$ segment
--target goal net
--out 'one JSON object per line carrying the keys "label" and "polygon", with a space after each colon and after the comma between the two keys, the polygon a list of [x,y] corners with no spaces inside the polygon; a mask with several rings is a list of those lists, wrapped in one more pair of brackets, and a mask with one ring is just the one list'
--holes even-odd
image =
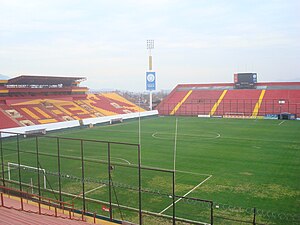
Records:
{"label": "goal net", "polygon": [[123,121],[123,119],[121,118],[115,118],[110,120],[110,124],[115,124],[124,122]]}
{"label": "goal net", "polygon": [[13,181],[19,181],[19,167],[22,172],[22,181],[23,183],[27,183],[29,185],[33,185],[33,180],[36,180],[37,174],[39,172],[41,176],[42,179],[40,179],[41,184],[41,188],[42,186],[45,190],[47,188],[46,179],[46,173],[45,169],[29,166],[15,163],[9,162],[8,162],[7,166],[8,176],[8,180]]}
{"label": "goal net", "polygon": [[25,138],[28,137],[39,135],[45,135],[46,133],[46,129],[33,129],[35,130],[31,130],[25,131],[24,136]]}

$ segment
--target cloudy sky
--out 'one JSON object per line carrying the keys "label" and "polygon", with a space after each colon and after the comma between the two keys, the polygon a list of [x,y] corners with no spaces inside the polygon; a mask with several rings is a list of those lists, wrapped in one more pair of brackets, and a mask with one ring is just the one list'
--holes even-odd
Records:
{"label": "cloudy sky", "polygon": [[147,68],[147,58],[146,39],[155,39],[155,48],[153,52],[154,69],[157,73],[157,89],[172,89],[177,83],[195,83],[232,82],[234,71],[257,71],[259,81],[300,81],[300,0],[294,0],[107,0],[0,0],[0,73],[13,77],[22,74],[76,76],[84,76],[88,79],[84,84],[93,89],[102,89],[107,88],[137,91],[145,91],[145,72]]}

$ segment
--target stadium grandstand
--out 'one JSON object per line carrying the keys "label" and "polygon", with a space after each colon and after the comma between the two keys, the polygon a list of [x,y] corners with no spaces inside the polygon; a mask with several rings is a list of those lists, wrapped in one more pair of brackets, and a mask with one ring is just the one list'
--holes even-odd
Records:
{"label": "stadium grandstand", "polygon": [[157,106],[160,115],[179,115],[221,117],[236,117],[253,118],[264,116],[279,116],[282,114],[292,114],[298,117],[300,116],[300,82],[264,82],[260,83],[252,82],[253,86],[248,84],[243,86],[238,86],[236,81],[233,83],[197,84],[178,84],[166,98]]}
{"label": "stadium grandstand", "polygon": [[[80,86],[81,82],[85,81],[86,77],[42,76],[23,75],[10,79],[0,79],[0,147],[2,156],[5,148],[3,143],[6,136],[14,136],[16,133],[19,138],[20,132],[24,138],[30,134],[37,138],[39,134],[46,134],[46,130],[55,130],[64,128],[77,127],[84,125],[91,127],[92,124],[107,122],[112,123],[122,122],[124,114],[125,119],[140,116],[144,113],[148,113],[144,109],[139,107],[117,93],[89,93],[89,88]],[[40,192],[35,194],[22,191],[23,187],[17,188],[9,188],[3,178],[0,187],[0,218],[1,224],[100,224],[108,225],[111,224],[116,224],[113,218],[108,219],[92,213],[88,214],[72,204],[69,202],[59,201],[54,197],[48,198],[42,195]],[[2,158],[2,165],[1,174],[4,179],[4,173],[11,170],[4,169],[5,166]],[[22,170],[34,170],[36,167],[26,166]],[[106,212],[110,209],[103,206],[102,210]],[[120,220],[116,222],[120,225]]]}
{"label": "stadium grandstand", "polygon": [[[0,80],[0,224],[100,224],[105,225],[122,224],[126,225],[187,224],[203,225],[252,224],[256,225],[271,224],[299,224],[300,218],[296,204],[297,188],[299,136],[299,125],[296,121],[256,120],[257,118],[266,119],[297,119],[300,115],[300,82],[257,82],[257,73],[236,73],[233,83],[201,84],[178,84],[167,97],[162,100],[154,110],[147,111],[140,107],[141,99],[138,95],[138,106],[132,102],[134,94],[129,100],[117,93],[91,93],[88,88],[81,85],[86,77],[70,77],[22,75],[11,79]],[[249,120],[196,118],[199,117],[234,118],[249,118]],[[142,116],[149,119],[141,120]],[[261,128],[265,134],[260,133]]]}
{"label": "stadium grandstand", "polygon": [[86,79],[83,77],[68,77],[40,76],[22,75],[20,76],[6,80],[0,80],[0,128],[8,128],[44,124],[67,121],[78,120],[89,118],[93,118],[144,111],[144,110],[118,94],[114,93],[94,94],[88,94],[88,87],[79,87],[80,83]]}

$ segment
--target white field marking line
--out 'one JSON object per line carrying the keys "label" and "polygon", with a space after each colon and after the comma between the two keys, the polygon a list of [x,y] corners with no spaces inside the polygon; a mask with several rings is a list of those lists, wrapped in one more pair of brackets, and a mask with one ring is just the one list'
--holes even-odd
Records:
{"label": "white field marking line", "polygon": [[[182,173],[195,175],[208,177],[209,176],[214,176],[211,174],[204,174],[195,172],[185,171],[179,170],[174,171],[177,173]],[[150,165],[142,165],[146,167],[152,168]],[[138,165],[136,164],[131,164],[134,165]],[[164,169],[168,169],[166,168],[161,168]]]}
{"label": "white field marking line", "polygon": [[279,125],[283,124],[285,121],[284,119],[283,121],[278,124]]}
{"label": "white field marking line", "polygon": [[[211,175],[197,185],[192,189],[189,191],[184,195],[183,196],[182,198],[180,198],[174,202],[174,204],[175,204],[181,200],[183,199],[183,197],[185,197],[200,186],[205,182],[213,176]],[[171,207],[173,206],[173,203],[171,204],[160,212],[158,213],[161,214]]]}
{"label": "white field marking line", "polygon": [[195,175],[204,176],[212,176],[212,174],[203,174],[195,172],[185,171],[180,170],[176,170],[176,172],[182,173]]}
{"label": "white field marking line", "polygon": [[[101,188],[105,186],[106,186],[106,184],[102,184],[104,185],[101,185],[95,188],[85,192],[85,194],[87,194]],[[82,193],[79,195],[84,195]]]}
{"label": "white field marking line", "polygon": [[[116,157],[110,157],[113,159],[118,159],[125,162],[130,165],[131,165],[130,161],[127,160],[122,158]],[[107,156],[100,156],[101,158],[105,158],[106,160]],[[90,158],[84,158],[87,159],[92,159]],[[114,163],[118,163],[120,162],[116,162]]]}
{"label": "white field marking line", "polygon": [[130,165],[132,164],[127,160],[122,158],[115,157],[112,157],[110,158],[118,159],[124,161]]}
{"label": "white field marking line", "polygon": [[250,138],[246,138],[240,137],[242,138],[232,137],[221,137],[224,139],[239,140],[254,141],[270,142],[278,142],[287,143],[300,144],[300,142],[293,141],[279,140],[273,139],[275,140],[263,139],[258,139]]}
{"label": "white field marking line", "polygon": [[[101,188],[105,186],[105,184],[104,184],[102,185],[101,185],[84,193],[85,194],[89,193],[96,190]],[[71,200],[74,200],[83,195],[83,193],[81,193],[77,195]]]}
{"label": "white field marking line", "polygon": [[[17,152],[13,153],[11,153],[4,155],[4,157],[12,155],[17,154]],[[20,154],[22,153],[21,151]]]}
{"label": "white field marking line", "polygon": [[[201,140],[201,138],[204,139],[216,139],[221,137],[221,134],[220,134],[216,132],[206,132],[208,133],[212,133],[216,135],[215,137],[206,137],[201,135],[185,134],[181,134],[179,135],[194,137],[200,137]],[[155,133],[152,133],[152,137],[156,139],[166,140],[170,140],[173,138],[162,138],[157,136],[157,135],[162,134],[168,134],[172,135],[172,133],[157,132],[153,132]]]}

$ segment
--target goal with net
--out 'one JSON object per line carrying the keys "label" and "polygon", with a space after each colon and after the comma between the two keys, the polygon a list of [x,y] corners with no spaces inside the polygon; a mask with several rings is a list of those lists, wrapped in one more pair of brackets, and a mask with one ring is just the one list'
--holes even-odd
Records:
{"label": "goal with net", "polygon": [[[31,173],[35,173],[35,174],[39,172],[42,176],[43,179],[41,179],[42,185],[44,188],[45,189],[47,188],[46,181],[46,170],[41,168],[34,167],[20,164],[9,162],[8,162],[7,166],[8,176],[8,180],[18,181],[16,177],[15,172],[16,171],[20,168],[23,171]],[[32,174],[28,175],[31,176],[30,179],[31,180],[34,175]]]}

